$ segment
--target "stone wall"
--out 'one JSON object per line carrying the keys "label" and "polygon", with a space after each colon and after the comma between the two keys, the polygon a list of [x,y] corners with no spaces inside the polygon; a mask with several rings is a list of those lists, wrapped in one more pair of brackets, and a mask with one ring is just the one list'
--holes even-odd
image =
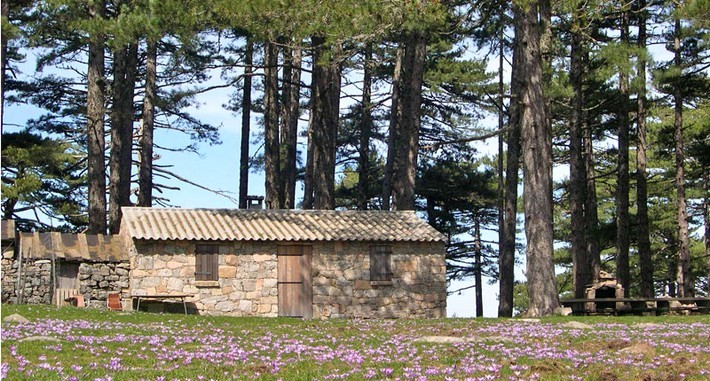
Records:
{"label": "stone wall", "polygon": [[169,294],[185,294],[192,295],[186,299],[189,309],[200,314],[211,315],[256,316],[278,316],[277,284],[277,270],[276,245],[260,243],[224,242],[219,243],[219,281],[195,281],[195,242],[183,241],[174,242],[148,241],[139,241],[130,250],[131,277],[130,291],[134,295]]}
{"label": "stone wall", "polygon": [[[105,305],[105,301],[108,293],[119,292],[129,287],[129,264],[125,262],[114,263],[110,262],[80,262],[78,275],[80,293],[84,295],[85,300],[89,305],[101,306]],[[53,283],[52,270],[52,261],[48,259],[29,259],[23,258],[20,285],[22,290],[20,302],[28,304],[52,304]],[[18,294],[16,290],[18,283],[18,271],[20,262],[17,257],[7,253],[3,253],[2,264],[2,303],[18,303]],[[61,266],[61,261],[56,262]]]}
{"label": "stone wall", "polygon": [[[326,242],[313,244],[312,268],[313,286],[313,318],[430,318],[445,317],[446,298],[444,243],[405,242],[392,244],[391,268],[393,273],[391,281],[370,281],[369,256],[370,244],[357,242]],[[131,279],[130,288],[132,294],[188,294],[188,308],[200,314],[214,314],[238,316],[278,316],[277,271],[277,243],[255,242],[219,242],[219,281],[195,281],[195,244],[204,242],[184,241],[170,242],[136,240],[134,246],[130,248]]]}
{"label": "stone wall", "polygon": [[[48,304],[52,302],[51,260],[31,260],[24,260],[22,264],[22,278],[19,286],[21,291],[21,302],[29,304]],[[2,259],[2,303],[18,303],[18,276],[19,262],[12,257],[8,258],[4,255]]]}
{"label": "stone wall", "polygon": [[79,267],[79,281],[80,293],[84,295],[85,300],[95,300],[106,301],[108,293],[114,293],[127,291],[129,287],[129,263],[125,262],[113,263],[108,262],[104,263],[81,263]]}
{"label": "stone wall", "polygon": [[392,281],[370,281],[370,243],[335,242],[318,244],[314,247],[313,264],[313,318],[440,318],[446,316],[446,288],[444,248],[443,243],[399,242],[391,243],[392,252],[391,259]]}

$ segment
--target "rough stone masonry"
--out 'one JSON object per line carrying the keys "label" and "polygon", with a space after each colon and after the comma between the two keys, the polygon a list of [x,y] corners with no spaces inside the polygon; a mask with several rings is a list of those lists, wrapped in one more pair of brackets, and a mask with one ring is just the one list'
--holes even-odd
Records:
{"label": "rough stone masonry", "polygon": [[[369,242],[349,242],[313,242],[312,247],[313,318],[433,318],[445,316],[446,296],[445,262],[442,242],[391,242],[392,279],[388,281],[370,281]],[[195,244],[205,242],[136,240],[129,252],[130,262],[130,291],[133,295],[176,294],[191,295],[186,300],[193,311],[202,314],[278,317],[277,242],[211,242],[219,245],[219,281],[195,281]]]}

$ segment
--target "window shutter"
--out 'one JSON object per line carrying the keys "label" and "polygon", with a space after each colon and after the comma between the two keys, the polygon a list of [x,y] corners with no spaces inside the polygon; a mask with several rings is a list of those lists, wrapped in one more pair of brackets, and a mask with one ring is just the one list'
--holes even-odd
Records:
{"label": "window shutter", "polygon": [[219,278],[219,261],[218,252],[216,252],[208,254],[211,264],[210,268],[210,272],[211,274],[209,276],[210,280],[218,280]]}
{"label": "window shutter", "polygon": [[374,255],[372,255],[372,263],[371,270],[372,280],[383,280],[383,271],[382,256],[378,253],[374,253]]}
{"label": "window shutter", "polygon": [[391,280],[391,269],[390,262],[391,248],[387,245],[377,245],[375,246],[371,246],[370,251],[370,279],[374,281],[384,281]]}
{"label": "window shutter", "polygon": [[382,265],[383,271],[382,271],[384,279],[385,280],[390,280],[391,278],[392,272],[390,264],[391,262],[391,252],[389,247],[386,247],[386,252],[382,254]]}
{"label": "window shutter", "polygon": [[195,248],[195,280],[202,281],[218,280],[219,262],[219,246],[215,244],[198,244]]}
{"label": "window shutter", "polygon": [[205,280],[204,267],[204,255],[200,253],[196,250],[195,257],[195,279],[199,281]]}

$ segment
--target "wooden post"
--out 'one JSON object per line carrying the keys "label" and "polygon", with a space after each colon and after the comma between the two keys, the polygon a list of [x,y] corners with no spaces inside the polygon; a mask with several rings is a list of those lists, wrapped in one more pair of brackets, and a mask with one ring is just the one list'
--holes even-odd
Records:
{"label": "wooden post", "polygon": [[16,296],[16,303],[21,305],[22,301],[22,290],[21,286],[23,286],[21,281],[22,273],[22,258],[23,260],[22,252],[22,248],[19,240],[15,240],[18,247],[18,260],[17,283],[15,292]]}

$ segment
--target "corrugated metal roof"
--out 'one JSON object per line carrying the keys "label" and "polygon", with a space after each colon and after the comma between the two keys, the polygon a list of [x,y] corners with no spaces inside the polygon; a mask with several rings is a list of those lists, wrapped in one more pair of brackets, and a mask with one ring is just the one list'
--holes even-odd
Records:
{"label": "corrugated metal roof", "polygon": [[341,211],[319,210],[256,210],[234,209],[178,209],[123,207],[122,234],[125,229],[131,238],[153,240],[236,240],[259,241],[422,241],[426,242],[437,241],[444,242],[447,238],[421,219],[412,211]]}
{"label": "corrugated metal roof", "polygon": [[120,237],[116,235],[94,235],[61,233],[57,232],[39,233],[28,233],[20,232],[20,249],[24,258],[43,259],[49,259],[53,256],[60,259],[96,262],[119,262],[128,261],[128,255]]}

